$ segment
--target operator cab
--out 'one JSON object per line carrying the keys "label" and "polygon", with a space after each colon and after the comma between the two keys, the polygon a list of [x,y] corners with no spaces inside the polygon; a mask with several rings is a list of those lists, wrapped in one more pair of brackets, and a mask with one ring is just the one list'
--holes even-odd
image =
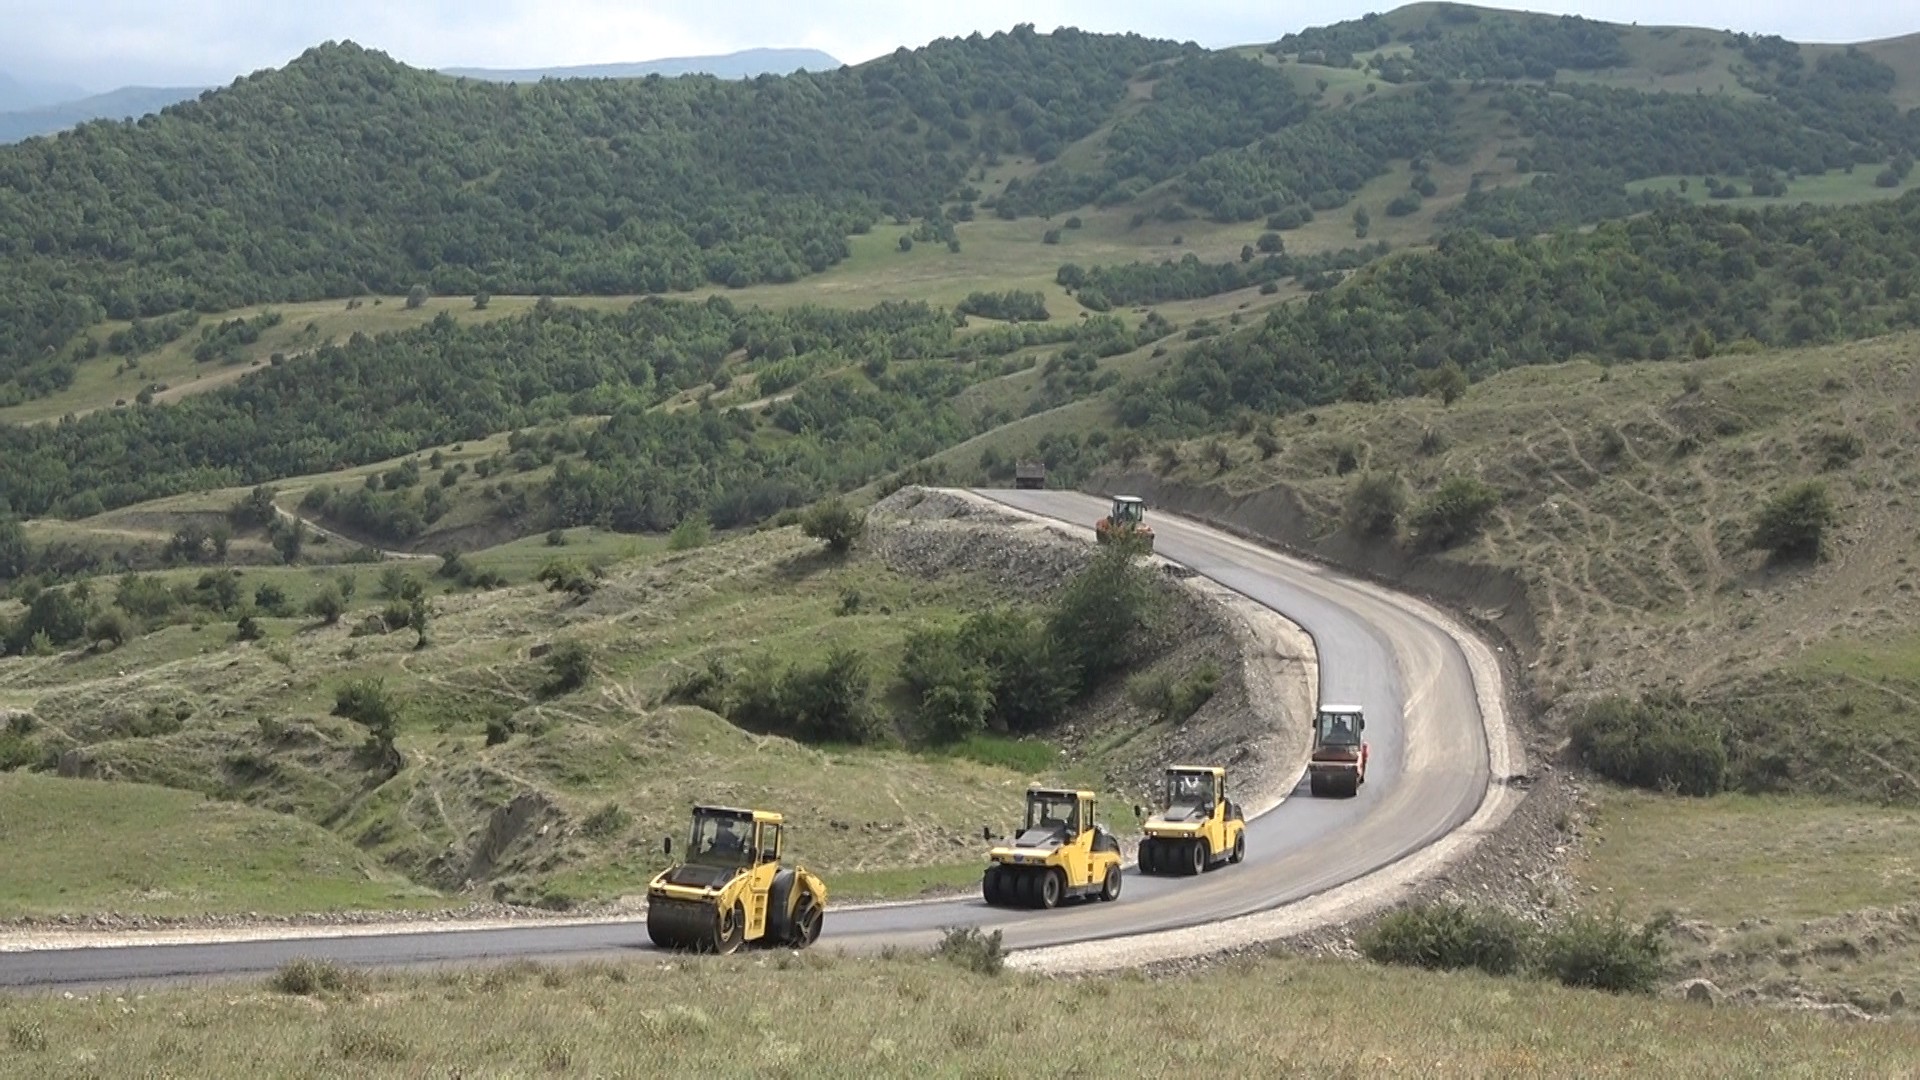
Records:
{"label": "operator cab", "polygon": [[1127,525],[1134,526],[1141,524],[1144,519],[1144,500],[1137,496],[1119,495],[1113,497],[1109,518],[1110,523],[1115,526]]}
{"label": "operator cab", "polygon": [[1184,817],[1202,819],[1210,816],[1216,804],[1222,796],[1220,779],[1212,769],[1174,767],[1166,772],[1165,817],[1172,820]]}
{"label": "operator cab", "polygon": [[1057,846],[1078,836],[1083,826],[1081,818],[1081,800],[1078,792],[1047,789],[1030,789],[1028,793],[1025,823],[1020,835],[1015,839],[1016,846],[1025,847]]}
{"label": "operator cab", "polygon": [[1365,722],[1361,707],[1352,705],[1322,705],[1316,718],[1315,739],[1317,745],[1332,747],[1358,747],[1362,745]]}
{"label": "operator cab", "polygon": [[688,861],[707,865],[730,866],[750,866],[760,862],[776,861],[780,858],[781,822],[777,815],[724,807],[698,806],[694,809],[688,849]]}

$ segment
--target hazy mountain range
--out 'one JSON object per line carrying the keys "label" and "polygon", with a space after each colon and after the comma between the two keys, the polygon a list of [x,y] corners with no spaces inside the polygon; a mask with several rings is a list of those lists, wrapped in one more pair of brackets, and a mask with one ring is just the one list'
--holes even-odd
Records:
{"label": "hazy mountain range", "polygon": [[[0,144],[17,142],[38,135],[53,134],[90,120],[135,118],[200,95],[208,87],[124,87],[91,96],[77,86],[17,80],[0,72]],[[528,69],[447,68],[442,74],[501,82],[533,82],[545,78],[634,78],[657,74],[668,77],[699,73],[725,78],[750,78],[764,73],[789,74],[797,70],[832,70],[843,65],[827,53],[809,49],[757,48],[720,55],[668,58],[639,62]]]}

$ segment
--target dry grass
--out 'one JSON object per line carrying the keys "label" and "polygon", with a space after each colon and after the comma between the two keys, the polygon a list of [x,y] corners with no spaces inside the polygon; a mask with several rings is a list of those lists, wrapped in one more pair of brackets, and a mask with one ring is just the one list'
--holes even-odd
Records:
{"label": "dry grass", "polygon": [[52,1077],[98,1071],[206,1076],[667,1075],[693,1060],[720,1076],[1142,1076],[1176,1068],[1213,1075],[1395,1075],[1768,1076],[1910,1075],[1920,1055],[1920,1029],[1909,1023],[1845,1025],[1753,1010],[1718,1010],[1474,976],[1444,976],[1327,962],[1245,961],[1201,975],[1155,982],[1126,977],[1069,981],[971,974],[945,963],[917,959],[855,960],[825,955],[548,968],[528,964],[435,976],[303,979],[301,985],[338,985],[305,998],[259,989],[0,1000],[0,1071]]}
{"label": "dry grass", "polygon": [[1605,789],[1584,858],[1573,865],[1577,882],[1620,904],[1629,915],[1642,919],[1665,907],[1684,917],[1728,926],[1743,919],[1802,920],[1899,905],[1920,896],[1920,811],[1823,802],[1809,799],[1728,796],[1712,799],[1688,799]]}
{"label": "dry grass", "polygon": [[[1248,493],[1283,485],[1303,499],[1309,519],[1283,523],[1295,540],[1339,557],[1374,559],[1381,554],[1341,532],[1343,505],[1359,470],[1394,470],[1407,478],[1416,500],[1450,474],[1476,474],[1500,490],[1503,500],[1483,534],[1446,555],[1447,565],[1492,567],[1519,575],[1527,590],[1527,612],[1505,611],[1507,624],[1538,638],[1535,683],[1551,698],[1587,689],[1630,690],[1668,676],[1701,694],[1801,661],[1814,663],[1816,643],[1838,650],[1903,630],[1920,618],[1920,538],[1912,528],[1913,499],[1920,495],[1920,435],[1907,404],[1920,392],[1920,335],[1899,335],[1844,346],[1604,368],[1584,363],[1514,370],[1477,385],[1450,409],[1434,398],[1330,407],[1275,422],[1279,453],[1263,462],[1248,440],[1228,440],[1234,467],[1220,475],[1196,447],[1185,448],[1179,478]],[[1746,543],[1754,509],[1772,492],[1807,477],[1824,480],[1842,510],[1830,557],[1813,566],[1772,566]],[[1344,449],[1358,462],[1355,472],[1340,476],[1336,464]]]}

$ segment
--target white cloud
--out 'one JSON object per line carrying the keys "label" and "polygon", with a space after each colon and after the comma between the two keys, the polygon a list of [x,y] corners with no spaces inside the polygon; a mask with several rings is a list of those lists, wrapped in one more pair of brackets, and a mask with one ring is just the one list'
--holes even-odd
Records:
{"label": "white cloud", "polygon": [[[1046,31],[1060,25],[1192,40],[1211,46],[1271,40],[1287,32],[1395,6],[1354,0],[1318,4],[1257,2],[1253,0],[1105,0],[978,0],[968,5],[845,0],[524,0],[175,0],[7,0],[0,69],[16,76],[77,82],[101,89],[124,84],[224,84],[240,74],[280,64],[321,41],[350,39],[419,66],[529,67],[625,61],[728,51],[755,46],[804,46],[822,49],[848,62],[859,62],[938,37],[999,30],[1027,21]],[[1860,40],[1920,31],[1920,19],[1908,5],[1876,0],[1840,0],[1820,5],[1773,0],[1533,0],[1532,9],[1620,21],[1734,27],[1806,41]]]}

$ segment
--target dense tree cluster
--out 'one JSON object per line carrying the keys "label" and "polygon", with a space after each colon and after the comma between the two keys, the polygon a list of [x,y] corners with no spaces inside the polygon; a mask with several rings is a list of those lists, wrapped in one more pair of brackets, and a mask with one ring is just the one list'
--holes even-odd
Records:
{"label": "dense tree cluster", "polygon": [[1356,55],[1371,53],[1393,43],[1411,44],[1410,52],[1369,59],[1364,63],[1388,82],[1434,79],[1550,79],[1560,70],[1593,70],[1626,65],[1632,61],[1617,27],[1575,16],[1550,17],[1481,11],[1461,5],[1441,4],[1421,24],[1411,24],[1412,11],[1384,17],[1378,14],[1286,35],[1270,49],[1277,54],[1295,54],[1302,62],[1339,67],[1355,66]]}
{"label": "dense tree cluster", "polygon": [[945,355],[955,334],[952,314],[917,304],[892,304],[860,312],[802,308],[776,313],[737,309],[723,298],[696,303],[649,300],[618,313],[594,313],[545,302],[524,317],[463,326],[445,315],[416,330],[323,347],[297,363],[265,368],[233,385],[174,404],[113,410],[39,427],[0,427],[0,500],[20,514],[80,514],[181,491],[253,483],[369,462],[566,416],[612,413],[630,402],[645,409],[678,389],[711,380],[729,353],[742,349],[750,366],[823,353],[855,362],[873,355],[893,359]]}
{"label": "dense tree cluster", "polygon": [[1584,169],[1568,172],[1536,175],[1527,184],[1471,190],[1457,205],[1441,212],[1437,220],[1444,227],[1477,229],[1498,237],[1531,235],[1623,217],[1679,201],[1674,193],[1628,192],[1619,173],[1609,170]]}
{"label": "dense tree cluster", "polygon": [[316,47],[289,64],[134,123],[101,122],[0,150],[0,383],[41,394],[70,380],[74,334],[102,317],[155,318],[185,309],[223,311],[247,304],[405,291],[421,283],[437,294],[650,292],[792,279],[844,259],[849,235],[866,229],[879,213],[929,211],[954,189],[972,160],[1009,151],[1048,157],[1106,120],[1139,67],[1186,51],[1174,43],[1020,27],[1009,33],[944,40],[861,67],[736,82],[707,78],[550,81],[523,86],[454,79],[412,69],[350,44]]}
{"label": "dense tree cluster", "polygon": [[1324,112],[1245,148],[1215,154],[1195,164],[1179,182],[1184,200],[1220,221],[1250,221],[1303,203],[1320,210],[1340,207],[1369,180],[1385,172],[1390,161],[1438,151],[1448,145],[1457,102],[1446,84],[1434,84],[1344,110]]}
{"label": "dense tree cluster", "polygon": [[1191,55],[1162,72],[1154,83],[1150,102],[1117,120],[1105,140],[1106,155],[1099,168],[1083,171],[1053,166],[1026,180],[1013,179],[994,205],[1003,217],[1055,213],[1090,204],[1113,205],[1127,202],[1209,154],[1242,146],[1308,117],[1311,105],[1282,70],[1231,52]]}
{"label": "dense tree cluster", "polygon": [[1688,339],[1800,344],[1863,336],[1920,325],[1920,194],[1893,202],[1829,209],[1802,207],[1757,212],[1680,206],[1577,234],[1503,244],[1472,232],[1447,235],[1434,251],[1385,259],[1360,272],[1345,288],[1274,312],[1255,331],[1197,344],[1163,375],[1128,386],[1120,397],[1121,416],[1129,424],[1191,429],[1206,427],[1244,408],[1283,410],[1338,399],[1361,374],[1392,392],[1418,393],[1423,374],[1451,361],[1476,374],[1585,354],[1630,359],[1661,359],[1681,353]]}
{"label": "dense tree cluster", "polygon": [[1354,269],[1388,252],[1384,242],[1372,246],[1300,256],[1278,253],[1242,262],[1204,263],[1191,252],[1177,262],[1169,259],[1158,264],[1141,262],[1084,268],[1071,264],[1062,266],[1055,277],[1059,285],[1080,293],[1083,303],[1128,306],[1205,297],[1293,277],[1300,284],[1319,284],[1329,279],[1331,272]]}

